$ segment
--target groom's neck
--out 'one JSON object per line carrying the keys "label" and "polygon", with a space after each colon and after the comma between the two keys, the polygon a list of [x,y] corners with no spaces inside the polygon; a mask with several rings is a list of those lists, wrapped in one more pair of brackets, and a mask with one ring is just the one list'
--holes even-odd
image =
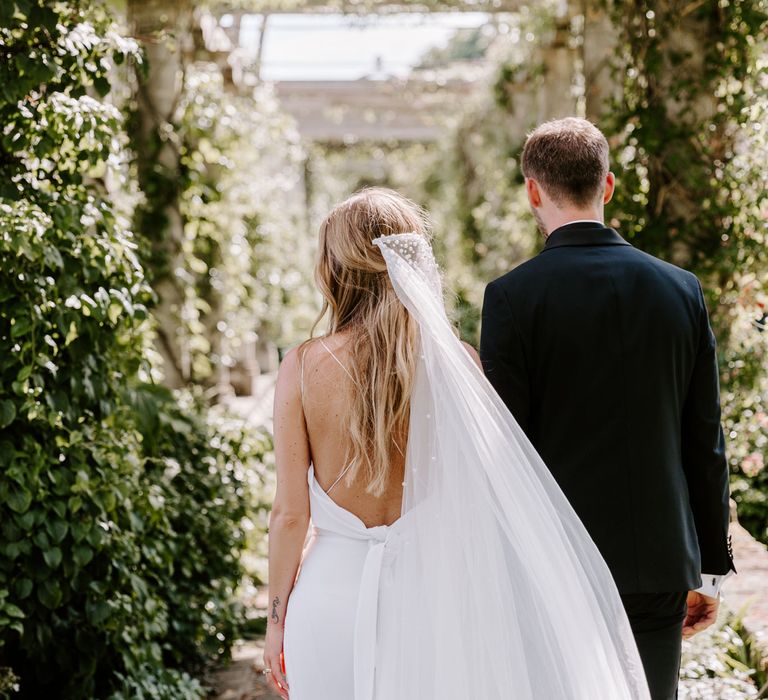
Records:
{"label": "groom's neck", "polygon": [[604,214],[601,209],[589,207],[591,208],[577,209],[578,208],[561,209],[553,212],[546,222],[547,237],[555,230],[573,221],[582,221],[586,220],[603,222],[604,218]]}

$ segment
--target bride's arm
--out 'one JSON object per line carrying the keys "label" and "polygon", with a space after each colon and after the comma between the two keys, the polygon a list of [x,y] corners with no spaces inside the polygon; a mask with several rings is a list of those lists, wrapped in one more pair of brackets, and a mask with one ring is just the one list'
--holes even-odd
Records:
{"label": "bride's arm", "polygon": [[300,365],[297,350],[292,350],[285,357],[279,371],[276,385],[274,409],[274,431],[277,489],[271,512],[269,531],[269,602],[267,632],[264,655],[265,669],[271,669],[271,677],[283,697],[287,697],[287,684],[282,672],[280,656],[283,644],[283,630],[286,606],[297,574],[310,517],[307,475],[310,461],[310,451],[302,405],[300,385]]}

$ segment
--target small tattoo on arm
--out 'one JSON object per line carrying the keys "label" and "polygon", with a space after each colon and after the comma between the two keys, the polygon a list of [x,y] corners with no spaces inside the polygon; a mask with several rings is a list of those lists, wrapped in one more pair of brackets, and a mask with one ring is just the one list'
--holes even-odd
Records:
{"label": "small tattoo on arm", "polygon": [[270,614],[271,620],[275,623],[279,623],[280,619],[277,609],[280,604],[279,597],[275,596],[273,600],[272,599],[271,616]]}

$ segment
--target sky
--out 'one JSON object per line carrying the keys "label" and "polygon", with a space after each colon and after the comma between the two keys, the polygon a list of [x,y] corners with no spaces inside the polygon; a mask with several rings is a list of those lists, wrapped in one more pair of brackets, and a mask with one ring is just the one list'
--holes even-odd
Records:
{"label": "sky", "polygon": [[[445,45],[457,28],[481,26],[488,21],[488,14],[476,12],[450,13],[404,13],[385,16],[373,15],[358,17],[336,14],[277,14],[269,17],[262,60],[262,78],[269,81],[290,80],[354,80],[364,77],[406,76],[424,53],[432,47]],[[240,40],[242,48],[256,50],[262,18],[258,15],[249,15],[242,18]]]}

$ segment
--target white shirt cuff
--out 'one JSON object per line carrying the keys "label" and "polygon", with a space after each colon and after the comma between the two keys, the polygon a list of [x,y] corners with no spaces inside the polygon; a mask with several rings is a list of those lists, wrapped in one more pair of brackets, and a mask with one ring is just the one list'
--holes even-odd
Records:
{"label": "white shirt cuff", "polygon": [[714,575],[703,573],[701,574],[702,582],[702,586],[695,591],[709,597],[716,598],[719,596],[721,588],[726,579],[732,575],[734,571],[730,571],[724,575]]}

